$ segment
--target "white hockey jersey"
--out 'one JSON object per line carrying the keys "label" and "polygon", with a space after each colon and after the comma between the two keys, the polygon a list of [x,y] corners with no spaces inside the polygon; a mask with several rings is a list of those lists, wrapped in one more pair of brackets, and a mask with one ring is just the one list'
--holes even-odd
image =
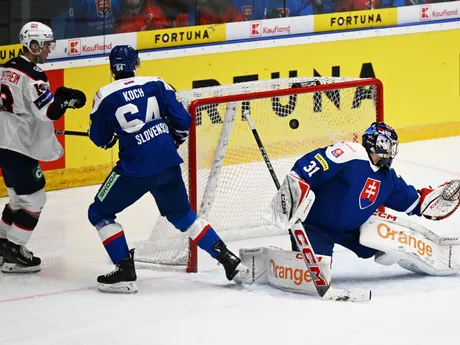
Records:
{"label": "white hockey jersey", "polygon": [[54,102],[54,95],[50,90],[50,86],[46,75],[38,66],[22,56],[12,59],[0,68],[0,148],[11,150],[41,161],[53,161],[61,157],[65,152],[55,136],[53,122],[47,115],[49,107]]}

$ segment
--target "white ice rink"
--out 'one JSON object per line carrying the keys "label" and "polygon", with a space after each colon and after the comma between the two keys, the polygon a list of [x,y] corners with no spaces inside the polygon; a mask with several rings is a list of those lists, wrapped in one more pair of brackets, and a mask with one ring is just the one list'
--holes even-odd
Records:
{"label": "white ice rink", "polygon": [[[39,274],[24,275],[0,274],[0,345],[39,344],[53,345],[113,344],[192,345],[286,344],[387,345],[460,344],[458,313],[460,302],[460,275],[445,277],[418,276],[397,266],[386,267],[375,264],[372,260],[361,260],[342,248],[335,248],[333,278],[335,286],[343,288],[356,286],[373,289],[373,301],[361,304],[322,301],[315,298],[278,291],[270,287],[261,286],[239,287],[227,281],[221,268],[200,252],[200,273],[192,274],[138,270],[138,293],[134,295],[111,295],[97,292],[95,279],[97,275],[109,272],[112,266],[95,230],[87,221],[86,210],[97,190],[96,186],[48,192],[48,202],[28,247],[43,259],[42,270]],[[460,161],[457,151],[460,146],[460,137],[402,144],[394,168],[410,183],[418,187],[437,185],[449,179],[460,178]],[[147,237],[155,221],[149,218],[149,209],[152,204],[151,197],[144,197],[139,203],[127,210],[119,217],[130,243]],[[236,252],[240,246],[275,245],[288,248],[288,235],[228,243],[229,247]],[[442,223],[422,222],[442,232],[460,231],[460,212]],[[7,201],[3,197],[0,201],[0,210]]]}

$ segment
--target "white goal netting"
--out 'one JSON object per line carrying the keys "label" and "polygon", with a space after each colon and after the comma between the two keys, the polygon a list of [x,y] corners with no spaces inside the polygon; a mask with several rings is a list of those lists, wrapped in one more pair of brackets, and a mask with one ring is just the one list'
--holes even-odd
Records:
{"label": "white goal netting", "polygon": [[[259,151],[252,133],[243,114],[249,111],[280,182],[290,170],[295,160],[311,150],[343,140],[359,141],[363,132],[376,119],[383,120],[382,90],[380,82],[374,79],[322,78],[291,78],[249,82],[196,89],[176,93],[179,99],[195,118],[196,131],[179,150],[185,162],[182,166],[184,180],[188,186],[192,205],[201,217],[206,218],[224,240],[232,240],[271,235],[280,233],[265,223],[260,216],[273,197],[276,188]],[[190,256],[190,246],[188,238],[167,222],[163,217],[159,217],[149,238],[138,246],[135,260],[169,266],[184,266],[193,271],[196,266],[195,258]],[[196,108],[190,107],[195,100],[199,100]]]}

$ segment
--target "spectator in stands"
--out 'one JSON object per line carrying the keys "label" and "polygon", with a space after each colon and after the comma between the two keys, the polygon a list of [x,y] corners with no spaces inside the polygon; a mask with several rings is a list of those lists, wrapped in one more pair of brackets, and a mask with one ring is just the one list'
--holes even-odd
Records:
{"label": "spectator in stands", "polygon": [[301,16],[316,14],[320,14],[331,13],[335,12],[335,0],[305,0],[302,7],[300,10],[298,15]]}
{"label": "spectator in stands", "polygon": [[[305,11],[304,8],[308,7],[311,1],[303,0],[234,0],[233,3],[243,16],[244,20],[256,20],[273,18],[290,17],[309,14],[313,14],[313,9]],[[301,13],[302,10],[306,13]]]}
{"label": "spectator in stands", "polygon": [[365,10],[385,8],[393,7],[393,0],[337,0],[335,6],[335,12],[341,12],[354,11]]}
{"label": "spectator in stands", "polygon": [[180,27],[184,26],[195,25],[196,1],[194,0],[156,0],[157,4],[163,11],[166,18],[172,27]]}
{"label": "spectator in stands", "polygon": [[243,21],[243,17],[241,13],[235,7],[230,0],[208,0],[204,1],[201,1],[199,7],[197,15],[197,25],[218,24],[230,22],[234,22]]}
{"label": "spectator in stands", "polygon": [[[158,2],[151,0],[124,0],[124,9],[123,13],[116,23],[116,33],[128,32],[132,32],[179,27],[188,25],[187,13],[178,11],[172,13],[172,7],[161,7]],[[167,14],[165,11],[167,9]]]}
{"label": "spectator in stands", "polygon": [[122,5],[122,0],[69,0],[69,6],[68,19],[66,29],[66,37],[70,38],[92,36],[111,34],[115,32],[115,19],[121,15]]}

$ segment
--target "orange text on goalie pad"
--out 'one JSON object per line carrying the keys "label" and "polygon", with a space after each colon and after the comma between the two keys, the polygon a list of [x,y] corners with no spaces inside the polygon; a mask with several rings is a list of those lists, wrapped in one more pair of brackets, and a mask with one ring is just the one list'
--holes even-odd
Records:
{"label": "orange text on goalie pad", "polygon": [[[270,270],[271,274],[275,277],[279,279],[283,279],[292,281],[295,285],[300,286],[303,282],[308,284],[312,282],[312,279],[307,269],[294,269],[291,267],[287,267],[282,265],[278,265],[272,258],[269,262]],[[301,254],[297,254],[296,256],[298,260],[302,260]],[[319,263],[323,257],[317,257]]]}
{"label": "orange text on goalie pad", "polygon": [[377,226],[377,232],[380,237],[388,240],[397,242],[406,246],[412,247],[413,249],[417,250],[418,254],[422,256],[426,256],[431,257],[433,252],[432,247],[422,240],[420,240],[415,237],[411,235],[407,235],[406,233],[397,231],[393,229],[391,229],[389,225],[384,223],[379,223]]}

